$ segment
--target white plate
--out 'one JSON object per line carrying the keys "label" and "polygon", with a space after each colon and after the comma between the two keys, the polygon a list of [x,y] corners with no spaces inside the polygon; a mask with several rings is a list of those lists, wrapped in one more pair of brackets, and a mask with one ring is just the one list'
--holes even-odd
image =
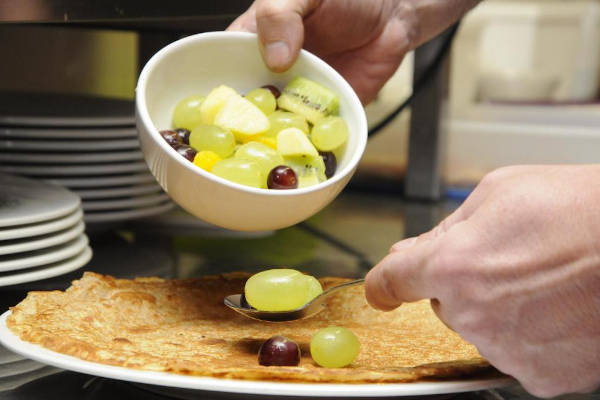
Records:
{"label": "white plate", "polygon": [[126,209],[134,209],[141,208],[162,203],[170,199],[167,194],[161,193],[150,196],[142,196],[127,198],[128,199],[108,200],[84,201],[82,206],[85,212],[92,211]]}
{"label": "white plate", "polygon": [[75,238],[83,232],[85,227],[85,226],[82,220],[74,226],[58,232],[36,237],[23,239],[19,239],[12,241],[4,242],[0,242],[0,255],[12,254],[19,253],[41,249],[65,243]]}
{"label": "white plate", "polygon": [[48,165],[40,166],[18,165],[10,165],[4,164],[0,165],[0,172],[28,175],[32,175],[40,177],[47,176],[53,177],[87,175],[102,175],[107,174],[130,173],[149,171],[145,162],[141,161],[139,162],[102,164],[94,165],[72,165],[64,166]]}
{"label": "white plate", "polygon": [[135,149],[139,149],[140,145],[138,139],[125,139],[121,140],[81,140],[77,141],[61,140],[0,140],[0,149],[5,150],[18,150],[57,151],[88,151],[92,152],[97,151]]}
{"label": "white plate", "polygon": [[134,128],[93,128],[83,127],[79,128],[45,129],[41,128],[0,128],[0,138],[14,139],[23,138],[48,139],[86,139],[123,138],[133,138],[137,137],[137,130]]}
{"label": "white plate", "polygon": [[0,380],[0,392],[5,391],[12,390],[29,383],[45,377],[51,375],[61,372],[61,370],[53,367],[48,367],[46,366],[39,369],[26,373],[10,377],[5,378]]}
{"label": "white plate", "polygon": [[151,182],[156,182],[153,176],[149,173],[143,173],[141,174],[123,175],[104,177],[69,178],[46,178],[45,180],[49,182],[54,183],[70,188],[75,188],[90,187],[94,188],[120,186],[120,185],[139,184]]}
{"label": "white plate", "polygon": [[71,227],[77,223],[82,219],[83,213],[81,209],[78,209],[77,211],[64,217],[59,218],[52,220],[46,222],[0,229],[0,240],[10,240],[34,236],[42,235],[62,230]]}
{"label": "white plate", "polygon": [[235,393],[265,395],[316,397],[379,397],[428,395],[454,393],[494,388],[514,383],[513,379],[507,377],[450,381],[388,384],[324,384],[290,383],[263,381],[251,381],[198,377],[161,372],[138,370],[95,363],[52,351],[37,345],[23,341],[11,332],[6,325],[6,319],[10,314],[9,310],[0,317],[0,341],[5,347],[26,357],[49,365],[86,374],[139,383],[180,388]]}
{"label": "white plate", "polygon": [[118,197],[132,196],[156,193],[159,192],[163,192],[162,188],[156,184],[149,184],[147,185],[142,185],[119,187],[111,187],[85,190],[77,189],[73,189],[73,192],[85,200],[102,199]]}
{"label": "white plate", "polygon": [[86,212],[84,216],[84,220],[89,223],[93,223],[117,221],[140,218],[147,217],[163,213],[173,208],[174,204],[170,202],[156,206],[131,210],[116,211],[96,212]]}
{"label": "white plate", "polygon": [[79,95],[44,93],[31,93],[7,92],[3,91],[0,95],[0,124],[12,126],[65,127],[90,127],[113,126],[130,127],[135,124],[134,106],[132,101]]}
{"label": "white plate", "polygon": [[88,245],[80,254],[67,260],[51,264],[47,266],[41,267],[34,270],[20,273],[10,274],[4,274],[0,275],[0,286],[6,286],[13,285],[50,278],[68,273],[80,268],[86,264],[92,258],[92,251]]}
{"label": "white plate", "polygon": [[33,371],[37,370],[44,367],[46,365],[35,361],[29,360],[21,360],[10,363],[4,364],[0,364],[0,378],[13,377],[11,376],[19,375]]}
{"label": "white plate", "polygon": [[24,253],[0,256],[0,272],[4,272],[37,267],[65,260],[82,252],[84,248],[88,245],[88,237],[83,234],[75,239],[67,243],[40,250]]}
{"label": "white plate", "polygon": [[62,187],[40,181],[12,175],[0,174],[0,228],[35,223],[50,220],[67,215],[77,209],[80,204],[80,197]]}
{"label": "white plate", "polygon": [[139,151],[125,151],[123,152],[111,151],[104,153],[53,153],[47,152],[39,153],[27,152],[23,153],[13,152],[6,152],[0,153],[0,162],[15,164],[49,164],[53,163],[72,164],[100,163],[126,161],[143,160],[143,154]]}
{"label": "white plate", "polygon": [[13,352],[7,349],[2,346],[0,346],[0,365],[14,362],[24,360],[25,358],[19,354]]}

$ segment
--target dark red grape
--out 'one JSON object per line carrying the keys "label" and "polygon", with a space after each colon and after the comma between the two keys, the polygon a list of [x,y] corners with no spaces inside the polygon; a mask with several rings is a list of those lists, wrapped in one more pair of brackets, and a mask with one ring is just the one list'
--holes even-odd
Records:
{"label": "dark red grape", "polygon": [[193,161],[197,151],[190,146],[188,145],[182,144],[176,147],[175,146],[175,150],[181,155],[190,161],[194,162]]}
{"label": "dark red grape", "polygon": [[324,162],[325,166],[325,174],[328,179],[332,177],[334,174],[336,170],[337,166],[337,161],[335,155],[331,152],[321,152],[318,154],[320,154]]}
{"label": "dark red grape", "polygon": [[159,132],[161,133],[160,134],[163,138],[171,147],[175,147],[180,145],[183,143],[181,138],[177,132],[172,130],[163,130]]}
{"label": "dark red grape", "polygon": [[283,336],[278,335],[272,337],[262,344],[259,351],[258,358],[259,364],[265,366],[297,366],[299,363],[301,354],[300,349],[297,343]]}
{"label": "dark red grape", "polygon": [[281,95],[281,93],[280,91],[276,86],[272,85],[265,85],[261,88],[267,89],[271,92],[276,99]]}
{"label": "dark red grape", "polygon": [[297,177],[293,169],[287,166],[281,165],[272,169],[269,174],[267,181],[267,185],[269,189],[293,189],[298,187],[298,182]]}
{"label": "dark red grape", "polygon": [[182,143],[187,144],[189,145],[189,141],[190,131],[184,128],[176,128],[175,131],[181,139],[182,141]]}

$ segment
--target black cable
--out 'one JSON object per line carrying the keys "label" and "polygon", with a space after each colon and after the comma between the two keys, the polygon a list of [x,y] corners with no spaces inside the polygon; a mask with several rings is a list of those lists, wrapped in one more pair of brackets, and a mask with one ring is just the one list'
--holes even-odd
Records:
{"label": "black cable", "polygon": [[[444,59],[448,54],[453,40],[460,24],[458,23],[451,27],[447,38],[441,47],[438,53],[424,72],[420,79],[415,83],[411,95],[392,112],[376,125],[368,131],[368,136],[371,137],[378,133],[400,114],[406,108],[410,105],[415,95],[422,89],[425,84],[437,71],[441,66]],[[367,256],[353,247],[341,241],[328,233],[309,225],[305,222],[301,222],[296,226],[307,232],[323,240],[346,253],[356,257],[359,262],[361,268],[370,269],[374,264],[369,260]]]}
{"label": "black cable", "polygon": [[438,53],[426,69],[421,77],[415,84],[412,92],[405,101],[401,103],[398,107],[368,131],[368,136],[371,137],[378,133],[392,121],[406,108],[410,105],[416,93],[418,93],[429,79],[434,75],[441,66],[442,62],[449,52],[450,48],[459,26],[459,22],[451,27],[447,38],[440,49]]}

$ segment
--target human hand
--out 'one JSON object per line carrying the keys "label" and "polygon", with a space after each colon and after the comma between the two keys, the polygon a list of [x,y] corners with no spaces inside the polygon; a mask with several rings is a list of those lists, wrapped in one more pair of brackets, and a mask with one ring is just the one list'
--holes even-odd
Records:
{"label": "human hand", "polygon": [[320,56],[346,78],[364,104],[368,104],[397,69],[406,53],[442,31],[456,21],[479,0],[380,0],[376,1],[354,0],[256,0],[249,9],[232,23],[228,30],[238,30],[258,33],[265,62],[273,70],[279,72],[287,70],[294,62],[302,46]]}
{"label": "human hand", "polygon": [[390,310],[405,302],[428,298],[440,319],[465,339],[476,346],[483,357],[501,371],[514,377],[533,395],[547,397],[565,393],[591,391],[600,384],[600,206],[600,166],[518,166],[499,169],[486,176],[464,203],[433,230],[415,238],[406,239],[394,245],[388,255],[370,271],[366,278],[366,297],[375,308]]}

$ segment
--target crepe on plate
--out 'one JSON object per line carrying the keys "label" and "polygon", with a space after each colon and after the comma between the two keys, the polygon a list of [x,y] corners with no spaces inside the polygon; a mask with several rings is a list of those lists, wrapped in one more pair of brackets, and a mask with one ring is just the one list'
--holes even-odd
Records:
{"label": "crepe on plate", "polygon": [[[6,325],[23,340],[38,344],[51,350],[94,362],[137,369],[226,378],[305,382],[356,383],[408,382],[425,379],[467,376],[492,369],[476,350],[438,320],[427,301],[405,304],[395,311],[386,313],[374,310],[364,301],[364,287],[353,287],[336,294],[324,311],[309,319],[282,323],[266,323],[248,319],[223,306],[223,298],[230,294],[241,293],[248,274],[235,273],[180,280],[165,280],[158,278],[141,278],[126,280],[86,272],[80,280],[76,280],[67,291],[30,292],[25,300],[13,308]],[[333,325],[347,327],[357,334],[361,343],[361,353],[349,367],[335,369],[318,367],[311,359],[309,348],[310,338],[321,328]],[[298,367],[261,367],[257,361],[258,349],[265,340],[279,333],[299,342],[303,357]],[[322,278],[324,288],[344,282],[342,278]]]}

